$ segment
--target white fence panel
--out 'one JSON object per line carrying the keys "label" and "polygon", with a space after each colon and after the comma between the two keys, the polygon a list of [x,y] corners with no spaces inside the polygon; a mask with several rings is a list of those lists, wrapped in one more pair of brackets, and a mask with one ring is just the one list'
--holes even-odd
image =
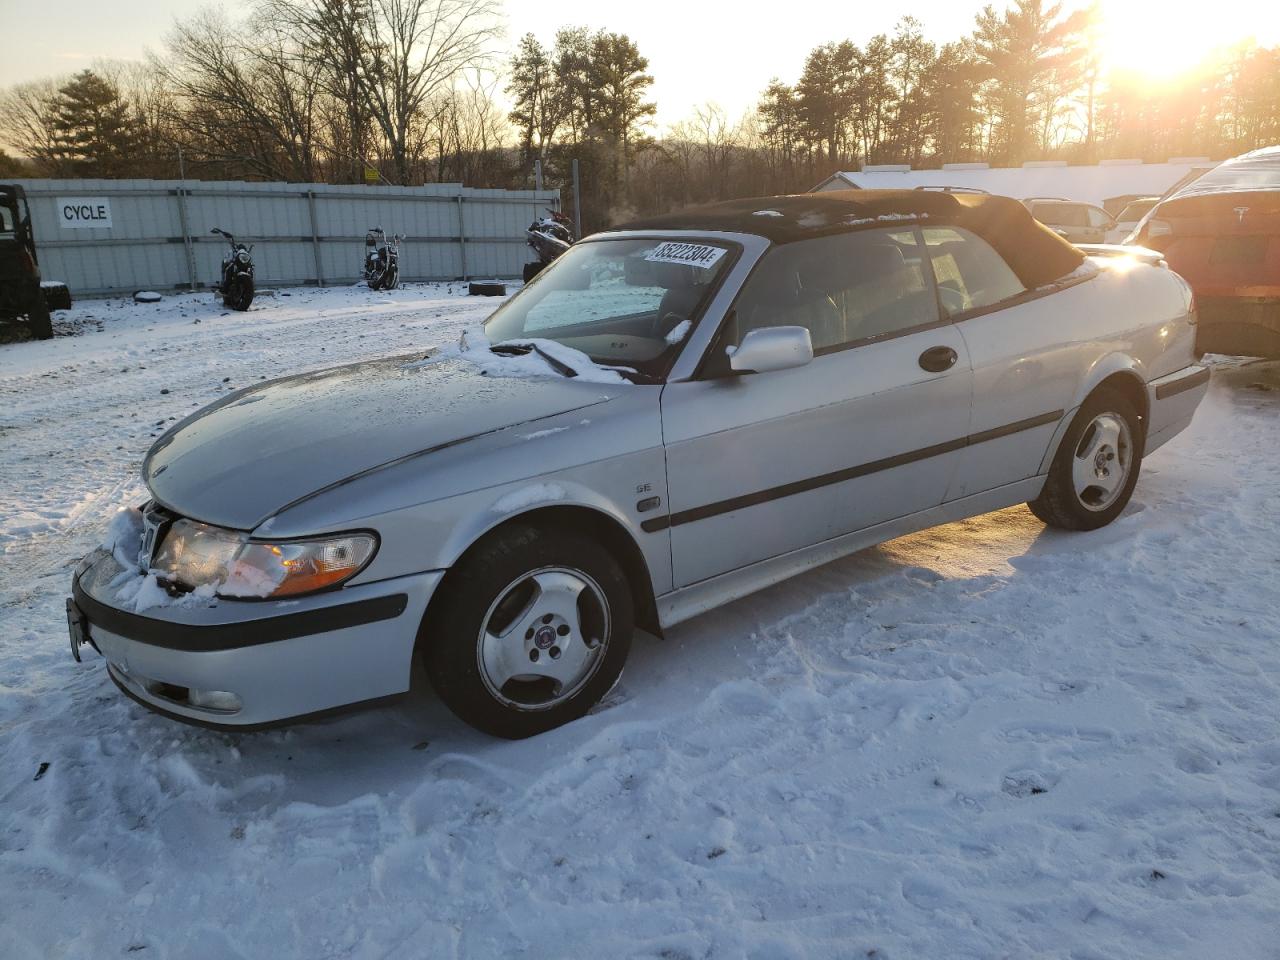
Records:
{"label": "white fence panel", "polygon": [[[375,226],[406,236],[401,247],[401,277],[407,281],[519,276],[532,255],[525,243],[525,227],[547,208],[560,209],[558,191],[474,189],[457,184],[431,184],[418,187],[193,181],[114,180],[22,180],[32,211],[38,253],[44,277],[66,281],[75,295],[131,293],[139,289],[200,289],[217,285],[225,240],[209,231],[217,226],[254,245],[253,253],[259,285],[345,285],[361,278],[366,230]],[[62,210],[76,199],[96,201],[92,208]],[[110,226],[85,226],[98,220],[105,224],[109,212]]]}

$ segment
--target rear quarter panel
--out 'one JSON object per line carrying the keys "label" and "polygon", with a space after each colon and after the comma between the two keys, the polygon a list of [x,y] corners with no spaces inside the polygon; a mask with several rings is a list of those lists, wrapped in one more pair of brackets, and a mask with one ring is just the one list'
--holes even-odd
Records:
{"label": "rear quarter panel", "polygon": [[1053,451],[1079,405],[1104,379],[1117,373],[1130,376],[1141,384],[1193,363],[1194,327],[1190,314],[1191,296],[1186,283],[1170,270],[1122,258],[1097,260],[1098,273],[1090,279],[1014,307],[964,321],[960,324],[973,360],[975,379],[971,433],[977,433],[1051,411],[1064,411],[1057,425],[1026,431],[969,449],[970,462],[962,473],[964,487],[951,491],[950,499],[1044,472]]}

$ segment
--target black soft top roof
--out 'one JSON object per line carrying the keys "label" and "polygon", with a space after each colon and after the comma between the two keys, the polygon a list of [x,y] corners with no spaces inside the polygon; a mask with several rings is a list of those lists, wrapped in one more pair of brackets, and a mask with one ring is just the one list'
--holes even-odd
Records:
{"label": "black soft top roof", "polygon": [[984,238],[1003,256],[1025,286],[1036,287],[1053,281],[1076,269],[1084,261],[1083,253],[1034,219],[1024,204],[1008,197],[909,190],[845,190],[785,196],[742,199],[689,208],[627,223],[612,229],[627,230],[695,230],[757,234],[779,245],[831,234],[905,224],[961,226]]}

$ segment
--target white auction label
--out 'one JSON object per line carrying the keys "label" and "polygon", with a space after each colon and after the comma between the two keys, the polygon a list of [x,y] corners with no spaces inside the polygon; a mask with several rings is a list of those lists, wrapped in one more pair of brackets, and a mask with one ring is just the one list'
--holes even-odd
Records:
{"label": "white auction label", "polygon": [[706,269],[714,266],[726,252],[725,248],[692,243],[668,241],[662,243],[647,254],[644,259],[651,262],[673,263],[694,266]]}

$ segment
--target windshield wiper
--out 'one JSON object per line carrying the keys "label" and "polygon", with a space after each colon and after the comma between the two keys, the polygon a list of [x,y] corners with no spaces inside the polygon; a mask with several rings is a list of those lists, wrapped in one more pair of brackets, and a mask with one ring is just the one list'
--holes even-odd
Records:
{"label": "windshield wiper", "polygon": [[490,351],[497,354],[514,355],[526,355],[531,352],[535,352],[547,362],[556,371],[567,377],[576,377],[578,373],[575,369],[534,344],[530,343],[500,343],[490,347]]}

